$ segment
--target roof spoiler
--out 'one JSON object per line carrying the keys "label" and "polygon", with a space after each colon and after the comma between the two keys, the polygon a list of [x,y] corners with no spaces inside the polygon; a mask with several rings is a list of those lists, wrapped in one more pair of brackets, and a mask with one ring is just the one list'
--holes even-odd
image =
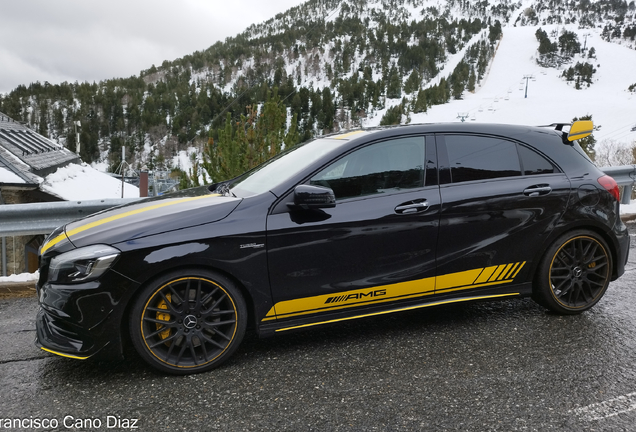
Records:
{"label": "roof spoiler", "polygon": [[552,123],[554,124],[539,126],[542,127],[554,127],[558,131],[562,131],[564,126],[570,126],[570,130],[564,137],[570,142],[579,139],[585,138],[593,133],[593,122],[590,120],[581,120],[571,123]]}

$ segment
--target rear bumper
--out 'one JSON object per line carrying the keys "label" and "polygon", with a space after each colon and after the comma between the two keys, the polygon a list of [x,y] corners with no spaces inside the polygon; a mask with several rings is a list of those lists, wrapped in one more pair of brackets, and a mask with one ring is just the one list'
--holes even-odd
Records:
{"label": "rear bumper", "polygon": [[625,267],[629,257],[630,243],[631,242],[629,233],[626,226],[621,221],[620,225],[625,228],[617,232],[615,232],[618,246],[617,249],[616,258],[615,274],[613,274],[612,280],[616,280],[625,273]]}

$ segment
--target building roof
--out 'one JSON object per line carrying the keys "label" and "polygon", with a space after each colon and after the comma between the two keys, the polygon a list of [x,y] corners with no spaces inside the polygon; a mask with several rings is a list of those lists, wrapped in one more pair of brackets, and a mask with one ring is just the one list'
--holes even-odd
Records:
{"label": "building roof", "polygon": [[[80,159],[76,154],[47,138],[31,130],[23,124],[15,121],[8,116],[0,112],[0,183],[20,183],[17,178],[21,179],[23,184],[39,185],[39,180],[36,176],[43,177],[70,163],[79,163]],[[4,181],[10,178],[17,181]]]}

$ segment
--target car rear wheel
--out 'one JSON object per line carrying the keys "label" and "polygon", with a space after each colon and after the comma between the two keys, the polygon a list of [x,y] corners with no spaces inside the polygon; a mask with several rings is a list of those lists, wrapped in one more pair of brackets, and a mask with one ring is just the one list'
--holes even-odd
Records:
{"label": "car rear wheel", "polygon": [[188,270],[171,273],[146,286],[134,302],[130,315],[130,331],[132,342],[140,356],[159,371],[175,374],[186,374],[203,372],[217,367],[229,358],[237,348],[244,336],[247,320],[247,309],[241,293],[229,279],[219,274],[198,270]]}
{"label": "car rear wheel", "polygon": [[612,265],[612,257],[605,241],[596,234],[586,230],[578,230],[566,234],[555,241],[550,247],[543,258],[539,266],[534,288],[534,297],[536,301],[554,312],[562,314],[576,314],[588,309],[595,305],[604,294],[610,282]]}

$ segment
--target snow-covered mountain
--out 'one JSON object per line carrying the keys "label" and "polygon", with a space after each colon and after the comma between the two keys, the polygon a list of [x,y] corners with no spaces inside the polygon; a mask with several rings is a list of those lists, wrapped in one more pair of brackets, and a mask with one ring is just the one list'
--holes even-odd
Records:
{"label": "snow-covered mountain", "polygon": [[[548,33],[566,30],[576,33],[582,41],[587,34],[587,51],[574,56],[570,62],[559,68],[545,68],[537,64],[537,51],[536,26],[505,26],[493,61],[487,74],[474,93],[465,92],[460,100],[452,100],[447,104],[433,106],[425,113],[411,115],[411,123],[460,121],[460,115],[467,121],[544,125],[556,122],[569,122],[575,117],[591,114],[597,129],[594,135],[599,143],[609,140],[629,145],[636,140],[636,131],[630,130],[636,126],[636,93],[627,90],[636,80],[636,51],[625,46],[604,40],[601,35],[602,28],[581,29],[575,24],[541,26]],[[577,90],[574,82],[568,82],[561,76],[567,67],[578,62],[590,62],[596,70],[590,85]],[[379,112],[377,116],[364,122],[366,126],[378,125],[383,112]],[[595,48],[595,58],[587,57],[590,48]]]}
{"label": "snow-covered mountain", "polygon": [[245,106],[263,106],[269,88],[278,87],[281,103],[287,107],[288,125],[296,114],[300,140],[329,131],[378,124],[460,121],[542,124],[571,121],[575,117],[591,115],[596,125],[597,154],[612,163],[625,163],[636,140],[636,96],[635,3],[622,0],[312,0],[201,51],[142,71],[140,76],[91,84],[25,85],[0,98],[0,110],[70,147],[74,145],[73,120],[82,121],[83,158],[109,170],[118,164],[121,145],[134,150],[132,165],[189,169],[209,140],[216,140],[228,111],[234,122],[247,113]]}

